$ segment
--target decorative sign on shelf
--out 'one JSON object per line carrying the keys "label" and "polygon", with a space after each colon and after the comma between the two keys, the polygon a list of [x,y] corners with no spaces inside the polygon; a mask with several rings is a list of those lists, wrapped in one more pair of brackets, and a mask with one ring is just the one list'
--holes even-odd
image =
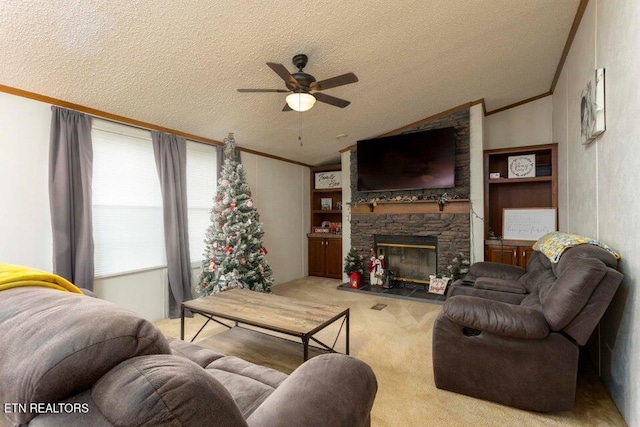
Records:
{"label": "decorative sign on shelf", "polygon": [[537,240],[544,235],[548,233],[556,230],[556,208],[527,208],[525,209],[503,209],[503,239],[508,240]]}
{"label": "decorative sign on shelf", "polygon": [[325,172],[319,172],[315,173],[315,189],[338,189],[342,188],[341,177],[341,171],[329,171]]}
{"label": "decorative sign on shelf", "polygon": [[508,156],[508,178],[522,178],[535,177],[536,168],[535,165],[535,154],[531,154],[527,155]]}

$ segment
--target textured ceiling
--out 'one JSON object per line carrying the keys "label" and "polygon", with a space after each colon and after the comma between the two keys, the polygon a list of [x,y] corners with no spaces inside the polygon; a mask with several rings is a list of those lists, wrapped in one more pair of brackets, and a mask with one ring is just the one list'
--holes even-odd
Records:
{"label": "textured ceiling", "polygon": [[[0,84],[14,87],[134,119],[217,140],[234,131],[239,146],[315,165],[338,159],[338,151],[362,139],[373,137],[467,102],[483,98],[489,111],[548,92],[580,0],[415,0],[326,1],[202,0],[113,1],[93,0],[1,0],[0,5]],[[236,88],[285,88],[283,82],[265,63],[278,62],[295,71],[290,59],[299,52],[310,56],[306,71],[320,80],[353,71],[360,82],[327,90],[323,93],[352,101],[351,105],[343,109],[318,102],[309,112],[281,112],[286,93],[237,93]]]}

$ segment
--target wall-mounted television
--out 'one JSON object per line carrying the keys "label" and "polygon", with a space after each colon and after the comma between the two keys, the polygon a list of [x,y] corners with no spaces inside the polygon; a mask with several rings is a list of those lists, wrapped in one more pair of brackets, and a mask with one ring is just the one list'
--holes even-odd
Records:
{"label": "wall-mounted television", "polygon": [[455,187],[455,128],[448,127],[439,129],[402,134],[393,136],[357,141],[357,192],[447,188]]}

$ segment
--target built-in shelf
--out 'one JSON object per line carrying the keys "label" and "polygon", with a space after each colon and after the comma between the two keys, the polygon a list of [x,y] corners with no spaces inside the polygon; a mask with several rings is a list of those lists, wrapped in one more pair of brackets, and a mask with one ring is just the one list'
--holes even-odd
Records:
{"label": "built-in shelf", "polygon": [[[341,233],[315,233],[315,229],[325,229],[326,224],[330,224],[329,230],[341,230],[342,212],[338,207],[342,205],[342,187],[323,188],[315,189],[315,177],[318,172],[332,172],[339,173],[341,169],[341,164],[332,164],[311,168],[310,181],[310,219],[311,231],[308,235],[308,274],[312,276],[319,276],[340,279],[343,273],[342,238]],[[332,209],[321,209],[326,205]]]}
{"label": "built-in shelf", "polygon": [[470,203],[468,199],[454,199],[446,202],[441,211],[437,201],[428,200],[408,201],[390,201],[368,202],[355,202],[349,203],[352,214],[401,214],[424,213],[468,213],[470,210]]}
{"label": "built-in shelf", "polygon": [[[505,209],[558,208],[558,177],[557,144],[539,145],[488,150],[484,150],[484,174],[485,180],[484,209],[485,231],[485,261],[498,262],[525,267],[532,252],[533,241],[489,239],[491,235],[499,236],[503,234],[503,218]],[[535,155],[535,177],[519,178],[507,178],[509,170],[510,156],[526,156]],[[500,173],[501,178],[490,178],[491,174]]]}

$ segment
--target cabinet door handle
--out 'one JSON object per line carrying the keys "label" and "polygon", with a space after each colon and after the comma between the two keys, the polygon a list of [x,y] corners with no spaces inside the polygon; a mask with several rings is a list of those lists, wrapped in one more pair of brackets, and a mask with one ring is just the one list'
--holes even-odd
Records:
{"label": "cabinet door handle", "polygon": [[513,255],[515,259],[517,256],[517,252],[515,248],[513,251]]}
{"label": "cabinet door handle", "polygon": [[526,256],[526,253],[523,249],[522,256],[523,260]]}

